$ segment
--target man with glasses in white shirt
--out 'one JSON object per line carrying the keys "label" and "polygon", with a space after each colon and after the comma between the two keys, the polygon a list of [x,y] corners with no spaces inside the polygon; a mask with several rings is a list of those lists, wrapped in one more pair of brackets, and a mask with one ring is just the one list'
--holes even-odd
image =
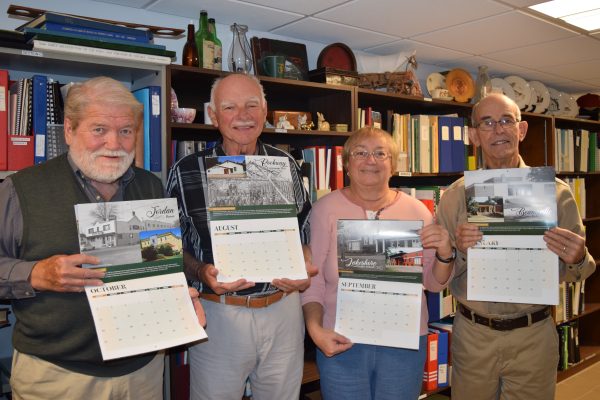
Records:
{"label": "man with glasses in white shirt", "polygon": [[[438,208],[437,218],[439,223],[446,227],[458,252],[450,288],[459,305],[454,322],[452,341],[452,400],[470,399],[509,399],[546,400],[554,398],[558,357],[558,338],[554,322],[550,315],[550,307],[542,305],[472,301],[467,300],[467,250],[483,238],[478,226],[467,222],[464,179],[460,178],[445,191]],[[468,132],[470,141],[481,148],[486,169],[527,167],[519,153],[519,144],[526,136],[528,125],[526,121],[522,121],[519,108],[514,101],[504,95],[495,93],[487,96],[472,108],[472,126]],[[557,178],[556,191],[558,215],[558,226],[547,231],[544,236],[547,247],[560,257],[560,281],[576,281],[583,280],[595,271],[595,262],[585,246],[584,228],[574,199],[567,184]]]}

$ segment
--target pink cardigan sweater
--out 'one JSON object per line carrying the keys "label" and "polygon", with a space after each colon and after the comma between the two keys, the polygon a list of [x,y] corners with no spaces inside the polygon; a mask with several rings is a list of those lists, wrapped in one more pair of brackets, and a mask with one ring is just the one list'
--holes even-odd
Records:
{"label": "pink cardigan sweater", "polygon": [[[338,279],[337,252],[337,219],[367,219],[366,211],[348,199],[339,189],[325,196],[314,204],[310,218],[311,238],[310,242],[313,264],[318,267],[318,274],[311,278],[311,283],[309,288],[301,294],[302,304],[313,302],[320,303],[324,308],[323,327],[327,329],[333,329],[335,324],[336,302]],[[379,219],[418,220],[423,220],[425,225],[432,223],[433,218],[426,206],[416,199],[400,191],[394,202],[380,212]],[[440,292],[448,283],[438,283],[432,273],[435,251],[430,249],[424,251],[423,283],[426,289],[433,292]],[[420,332],[421,336],[427,333],[428,314],[425,295],[423,294]]]}

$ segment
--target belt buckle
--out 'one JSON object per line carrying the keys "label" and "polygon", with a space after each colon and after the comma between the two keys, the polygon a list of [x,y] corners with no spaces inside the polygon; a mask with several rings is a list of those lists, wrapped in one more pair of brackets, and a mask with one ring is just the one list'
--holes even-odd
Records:
{"label": "belt buckle", "polygon": [[251,298],[251,296],[246,296],[246,302],[245,307],[247,308],[251,308],[250,302]]}
{"label": "belt buckle", "polygon": [[513,329],[510,325],[512,321],[507,319],[491,318],[489,318],[489,327],[492,329],[500,331],[507,331]]}

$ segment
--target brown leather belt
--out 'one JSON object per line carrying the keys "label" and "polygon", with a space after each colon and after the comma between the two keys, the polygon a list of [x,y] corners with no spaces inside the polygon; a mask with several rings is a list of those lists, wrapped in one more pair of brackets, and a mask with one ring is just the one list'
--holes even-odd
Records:
{"label": "brown leather belt", "polygon": [[551,311],[550,307],[546,307],[538,311],[515,318],[510,319],[490,318],[481,316],[468,309],[461,304],[459,304],[459,310],[462,315],[476,323],[487,326],[492,329],[500,331],[506,331],[529,326],[532,324],[543,320],[549,316]]}
{"label": "brown leather belt", "polygon": [[220,295],[204,293],[200,293],[200,298],[202,298],[210,301],[228,305],[241,306],[249,308],[263,308],[273,304],[285,297],[285,292],[279,291],[272,294],[264,296],[240,296]]}

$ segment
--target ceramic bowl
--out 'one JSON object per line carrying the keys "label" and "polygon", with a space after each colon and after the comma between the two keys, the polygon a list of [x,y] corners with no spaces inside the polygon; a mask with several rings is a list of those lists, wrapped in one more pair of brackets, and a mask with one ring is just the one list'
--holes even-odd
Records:
{"label": "ceramic bowl", "polygon": [[196,113],[196,108],[174,108],[172,111],[172,122],[181,123],[191,123],[194,121]]}

